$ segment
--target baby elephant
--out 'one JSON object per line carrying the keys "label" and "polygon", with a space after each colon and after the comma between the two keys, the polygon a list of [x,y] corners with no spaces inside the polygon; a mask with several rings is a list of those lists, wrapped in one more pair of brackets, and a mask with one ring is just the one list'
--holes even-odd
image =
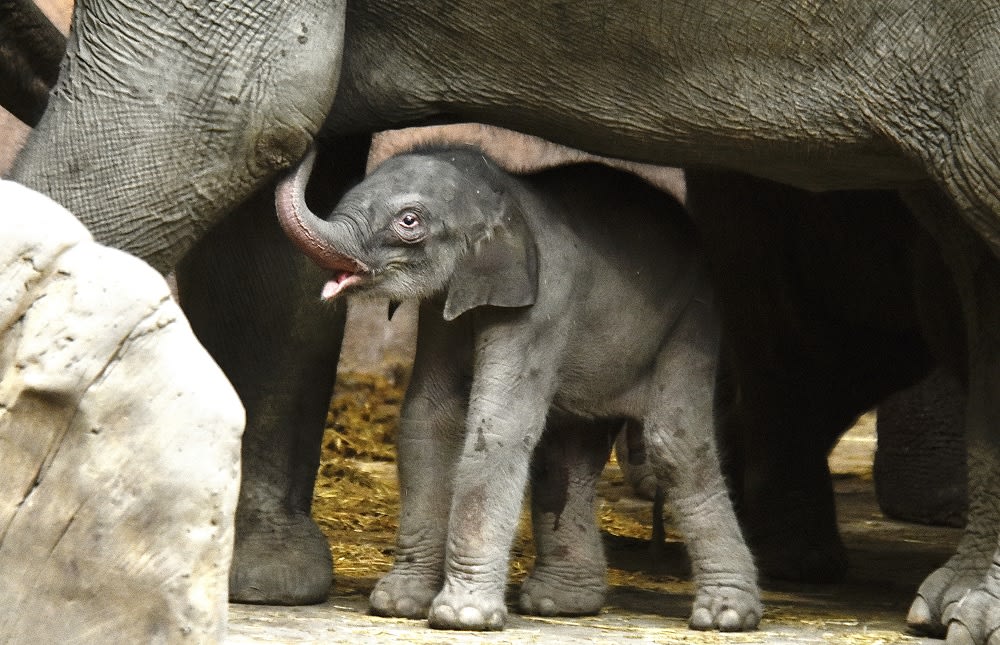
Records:
{"label": "baby elephant", "polygon": [[595,485],[609,454],[612,437],[624,422],[641,425],[645,447],[688,547],[697,592],[689,625],[697,629],[747,630],[757,627],[762,611],[753,560],[741,534],[720,471],[712,429],[712,397],[717,345],[716,320],[696,242],[678,203],[632,176],[598,165],[566,166],[527,177],[508,176],[477,149],[451,148],[406,154],[389,159],[344,198],[325,222],[309,212],[302,197],[312,160],[278,187],[278,213],[291,237],[334,275],[321,292],[325,299],[348,293],[421,301],[415,366],[403,409],[398,449],[402,511],[394,566],[371,593],[372,610],[385,616],[428,617],[433,628],[502,629],[507,615],[504,596],[510,550],[527,481],[532,478],[532,504],[537,560],[519,596],[522,611],[547,615],[597,613],[604,600],[606,566],[594,509]]}

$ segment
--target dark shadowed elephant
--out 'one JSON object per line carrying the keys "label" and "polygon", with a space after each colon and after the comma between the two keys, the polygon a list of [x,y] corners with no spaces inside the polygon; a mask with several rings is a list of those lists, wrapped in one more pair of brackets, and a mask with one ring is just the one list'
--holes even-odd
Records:
{"label": "dark shadowed elephant", "polygon": [[[691,171],[687,173],[688,209],[702,234],[720,304],[724,338],[717,390],[717,419],[731,486],[761,570],[774,577],[810,580],[839,580],[848,564],[837,532],[832,483],[826,460],[835,443],[856,418],[885,399],[931,412],[931,405],[917,396],[907,399],[895,394],[923,380],[941,362],[953,373],[962,373],[964,349],[957,295],[934,241],[922,230],[894,191],[810,193],[771,182],[729,173]],[[879,439],[880,450],[915,455],[890,461],[899,470],[923,454],[923,466],[936,462],[935,486],[927,486],[930,473],[908,480],[891,471],[883,454],[879,470],[886,481],[879,498],[915,510],[947,481],[964,484],[964,441],[955,435],[955,419],[946,417],[933,424],[899,429],[894,436]],[[962,405],[965,393],[929,384],[936,404]],[[960,514],[964,500],[963,489],[949,499]],[[901,486],[912,496],[903,503],[892,497]],[[920,448],[925,441],[946,449],[945,453]],[[908,473],[918,475],[919,460]]]}

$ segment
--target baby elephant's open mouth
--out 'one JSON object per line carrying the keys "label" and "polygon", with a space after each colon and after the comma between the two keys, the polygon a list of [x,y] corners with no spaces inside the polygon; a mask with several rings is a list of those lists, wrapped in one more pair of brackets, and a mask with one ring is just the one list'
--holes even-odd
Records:
{"label": "baby elephant's open mouth", "polygon": [[329,300],[338,296],[352,285],[360,283],[362,278],[358,273],[346,271],[341,271],[336,273],[334,277],[326,282],[322,290],[321,297],[324,300]]}

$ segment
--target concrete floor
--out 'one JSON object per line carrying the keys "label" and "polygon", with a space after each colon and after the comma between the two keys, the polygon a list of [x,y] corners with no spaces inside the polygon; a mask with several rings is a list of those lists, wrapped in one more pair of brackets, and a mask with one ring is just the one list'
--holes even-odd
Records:
{"label": "concrete floor", "polygon": [[[837,475],[836,487],[841,530],[849,552],[851,569],[844,583],[826,585],[765,584],[765,614],[758,632],[733,634],[693,632],[685,627],[691,599],[691,585],[682,578],[678,567],[671,573],[669,563],[656,574],[649,574],[648,542],[629,538],[607,537],[609,560],[618,580],[635,573],[635,582],[613,585],[605,610],[599,616],[579,618],[538,618],[511,614],[504,632],[480,634],[429,630],[424,622],[367,616],[367,594],[376,578],[337,578],[336,587],[343,590],[324,604],[308,607],[231,606],[229,644],[274,643],[537,643],[635,642],[640,643],[931,643],[936,641],[907,634],[905,614],[920,580],[950,555],[960,534],[957,529],[914,525],[886,519],[877,508],[869,475],[874,435],[868,418],[840,444],[831,461]],[[603,495],[615,504],[646,504],[605,488]]]}

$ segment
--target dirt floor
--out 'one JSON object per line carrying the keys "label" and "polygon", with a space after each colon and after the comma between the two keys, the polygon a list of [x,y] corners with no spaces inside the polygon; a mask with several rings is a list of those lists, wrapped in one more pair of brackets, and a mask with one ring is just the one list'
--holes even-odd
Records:
{"label": "dirt floor", "polygon": [[[606,608],[599,616],[579,618],[545,618],[522,616],[512,612],[505,632],[483,634],[434,631],[423,622],[367,616],[367,596],[378,578],[391,566],[398,505],[393,443],[406,368],[392,363],[378,372],[346,372],[340,377],[330,415],[314,502],[314,515],[331,542],[335,571],[335,587],[328,603],[298,608],[231,605],[229,644],[341,642],[362,643],[442,643],[627,642],[672,643],[821,643],[876,644],[934,642],[907,634],[904,617],[918,583],[950,554],[960,534],[956,529],[915,525],[887,520],[876,507],[870,475],[874,440],[873,418],[866,414],[830,458],[835,473],[840,524],[852,566],[847,581],[832,585],[764,584],[765,613],[759,631],[746,634],[701,633],[686,629],[692,589],[683,572],[683,548],[674,535],[660,559],[650,556],[651,503],[633,498],[614,462],[609,463],[601,484],[599,512],[608,554],[611,591]],[[530,568],[531,546],[525,514],[511,567],[511,593]]]}

